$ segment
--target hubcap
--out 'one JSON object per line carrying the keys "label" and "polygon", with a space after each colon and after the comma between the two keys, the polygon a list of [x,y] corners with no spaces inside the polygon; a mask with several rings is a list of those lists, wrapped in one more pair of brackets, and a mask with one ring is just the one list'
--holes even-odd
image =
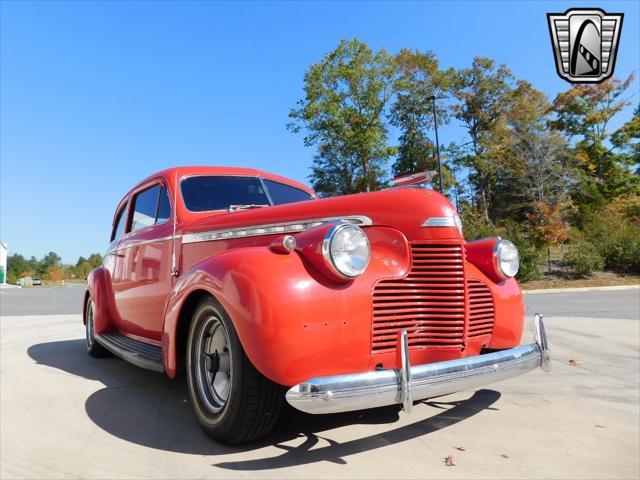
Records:
{"label": "hubcap", "polygon": [[214,414],[223,409],[229,397],[231,386],[232,365],[230,351],[230,344],[228,334],[221,320],[216,315],[211,315],[204,320],[197,333],[194,355],[196,383],[199,395],[205,407]]}

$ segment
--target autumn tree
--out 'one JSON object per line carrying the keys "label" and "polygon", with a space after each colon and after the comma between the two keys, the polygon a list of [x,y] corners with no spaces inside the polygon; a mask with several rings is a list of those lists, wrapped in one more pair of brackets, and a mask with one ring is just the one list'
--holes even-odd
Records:
{"label": "autumn tree", "polygon": [[457,103],[453,105],[453,113],[456,119],[460,120],[466,129],[470,138],[468,154],[460,158],[459,162],[469,170],[469,180],[486,221],[491,222],[490,212],[497,172],[495,160],[495,150],[502,146],[502,137],[505,133],[504,118],[503,118],[506,96],[510,90],[511,73],[504,65],[496,66],[492,59],[475,57],[470,68],[457,70],[452,90]]}
{"label": "autumn tree", "polygon": [[535,204],[558,205],[568,205],[568,196],[572,178],[566,164],[566,140],[558,133],[547,129],[550,105],[546,96],[526,81],[518,81],[516,87],[507,94],[504,113],[504,120],[508,129],[503,146],[496,158],[499,174],[496,179],[496,211],[500,217],[508,216],[519,219],[535,210]]}
{"label": "autumn tree", "polygon": [[568,223],[563,218],[562,204],[551,205],[538,200],[534,205],[534,209],[527,216],[529,230],[532,234],[534,240],[538,247],[546,249],[548,261],[549,270],[551,270],[551,259],[550,255],[552,246],[556,246],[569,237],[568,231],[569,227]]}
{"label": "autumn tree", "polygon": [[317,150],[314,158],[311,179],[314,188],[322,195],[342,194],[373,190],[381,186],[385,173],[385,164],[394,151],[387,143],[388,131],[385,121],[385,113],[393,92],[393,58],[383,49],[374,53],[365,43],[355,39],[342,41],[335,50],[325,55],[320,62],[309,67],[304,77],[305,96],[289,114],[292,120],[288,127],[293,132],[305,131],[304,142],[306,146],[316,146]]}

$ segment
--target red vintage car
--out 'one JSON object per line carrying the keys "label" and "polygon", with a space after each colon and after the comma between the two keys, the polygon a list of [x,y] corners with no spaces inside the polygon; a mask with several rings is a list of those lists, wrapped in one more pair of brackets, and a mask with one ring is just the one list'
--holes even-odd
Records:
{"label": "red vintage car", "polygon": [[496,237],[466,243],[457,211],[441,193],[406,182],[383,191],[320,199],[308,187],[282,177],[253,169],[210,167],[179,167],[162,171],[137,184],[120,202],[115,213],[109,247],[102,265],[89,274],[83,308],[87,350],[94,358],[114,354],[138,366],[174,376],[186,372],[192,405],[199,425],[213,438],[229,444],[245,442],[266,435],[275,423],[285,399],[295,408],[310,413],[340,412],[397,404],[409,412],[414,401],[472,388],[539,368],[549,369],[549,352],[541,316],[535,316],[536,343],[519,347],[524,317],[522,294],[514,277],[518,269],[518,252],[511,242]]}

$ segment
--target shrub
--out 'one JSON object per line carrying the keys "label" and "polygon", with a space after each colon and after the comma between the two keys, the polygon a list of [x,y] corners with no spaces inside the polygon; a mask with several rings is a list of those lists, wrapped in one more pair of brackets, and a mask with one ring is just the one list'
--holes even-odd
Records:
{"label": "shrub", "polygon": [[522,225],[516,222],[505,222],[499,227],[488,224],[481,212],[469,209],[463,212],[462,217],[464,232],[466,240],[470,241],[481,238],[496,236],[512,241],[518,249],[520,260],[520,267],[516,278],[523,282],[541,279],[543,275],[544,252],[535,246],[532,240],[523,234]]}
{"label": "shrub", "polygon": [[483,214],[479,211],[469,208],[463,210],[461,214],[464,236],[467,241],[471,241],[482,238],[494,236],[498,235],[495,227],[487,222]]}
{"label": "shrub", "polygon": [[585,241],[579,241],[570,245],[568,250],[563,257],[570,267],[580,276],[590,276],[595,270],[599,270],[603,268],[605,264],[604,258],[600,254],[597,249],[592,243]]}
{"label": "shrub", "polygon": [[585,224],[584,235],[595,247],[600,256],[604,259],[605,266],[609,268],[629,271],[640,272],[640,225],[616,211],[604,209],[592,214]]}
{"label": "shrub", "polygon": [[508,221],[503,223],[496,233],[504,239],[512,241],[518,249],[520,261],[520,267],[516,278],[520,281],[524,282],[541,279],[543,276],[543,267],[545,256],[545,252],[534,244],[532,239],[525,234],[520,223],[513,221]]}
{"label": "shrub", "polygon": [[537,248],[532,243],[521,240],[516,240],[514,243],[518,249],[520,261],[520,267],[516,278],[520,281],[524,282],[528,281],[541,279],[543,276],[543,270],[542,266],[544,261],[544,252]]}

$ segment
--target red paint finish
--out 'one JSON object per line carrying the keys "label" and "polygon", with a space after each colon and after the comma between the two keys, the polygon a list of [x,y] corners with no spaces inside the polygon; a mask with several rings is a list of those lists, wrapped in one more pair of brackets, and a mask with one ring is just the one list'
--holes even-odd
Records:
{"label": "red paint finish", "polygon": [[[161,172],[138,184],[120,203],[131,202],[132,196],[156,182],[166,185],[175,215],[176,241],[173,240],[174,221],[127,233],[112,243],[102,266],[90,273],[87,290],[95,303],[96,332],[113,330],[152,342],[162,341],[165,370],[171,378],[177,373],[177,335],[182,309],[190,295],[205,292],[216,297],[229,313],[249,358],[264,375],[282,385],[292,385],[313,377],[399,367],[395,338],[400,327],[408,329],[412,365],[478,355],[482,348],[511,348],[520,342],[524,312],[521,293],[516,281],[497,279],[490,268],[493,241],[466,243],[455,227],[421,227],[428,218],[458,215],[449,201],[435,191],[416,188],[403,188],[233,212],[224,211],[193,213],[185,209],[175,181],[191,175],[235,175],[258,176],[285,183],[312,193],[308,188],[281,177],[249,169],[206,167],[182,167]],[[322,257],[321,244],[329,224],[293,234],[298,247],[292,252],[274,251],[271,243],[283,234],[182,243],[182,235],[309,220],[354,216],[368,217],[373,225],[362,226],[371,244],[371,260],[364,274],[351,280],[337,277]],[[171,276],[172,254],[175,247],[178,278]]]}

